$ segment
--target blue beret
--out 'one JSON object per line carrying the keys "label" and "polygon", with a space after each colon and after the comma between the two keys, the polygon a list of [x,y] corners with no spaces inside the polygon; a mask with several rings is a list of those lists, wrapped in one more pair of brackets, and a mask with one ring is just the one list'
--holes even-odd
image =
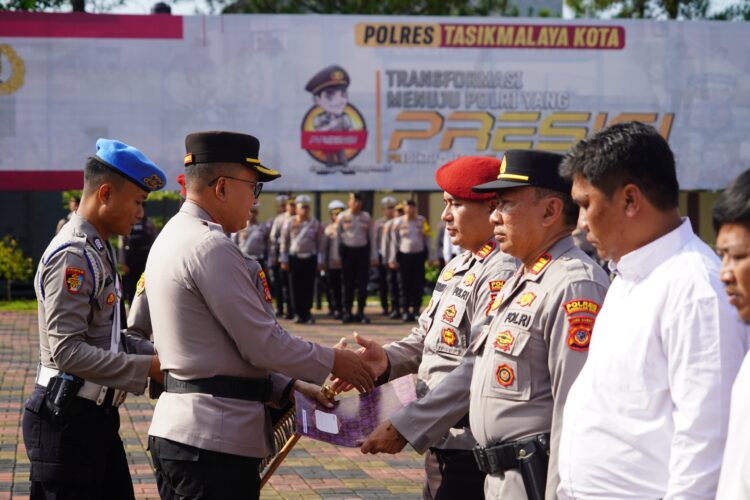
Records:
{"label": "blue beret", "polygon": [[100,138],[96,144],[96,155],[99,160],[146,191],[155,191],[164,187],[166,180],[165,173],[140,151],[133,147],[115,140]]}

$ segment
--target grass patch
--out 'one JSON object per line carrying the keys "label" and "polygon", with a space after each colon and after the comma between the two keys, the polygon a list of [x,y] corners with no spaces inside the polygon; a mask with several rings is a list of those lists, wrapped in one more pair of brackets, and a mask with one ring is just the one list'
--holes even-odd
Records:
{"label": "grass patch", "polygon": [[23,300],[0,301],[0,311],[37,311],[37,301],[34,299],[25,299]]}

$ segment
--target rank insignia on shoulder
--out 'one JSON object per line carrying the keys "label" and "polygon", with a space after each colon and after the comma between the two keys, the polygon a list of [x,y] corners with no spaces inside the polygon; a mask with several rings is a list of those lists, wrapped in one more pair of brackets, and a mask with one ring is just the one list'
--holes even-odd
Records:
{"label": "rank insignia on shoulder", "polygon": [[496,377],[497,381],[500,385],[504,387],[508,387],[512,385],[515,380],[515,375],[513,370],[508,364],[502,364],[497,367],[496,372]]}
{"label": "rank insignia on shoulder", "polygon": [[136,290],[136,296],[139,296],[143,294],[145,290],[145,271],[140,277],[137,283]]}
{"label": "rank insignia on shoulder", "polygon": [[566,314],[569,316],[578,313],[588,313],[596,316],[598,313],[601,307],[598,303],[588,299],[577,299],[562,304]]}
{"label": "rank insignia on shoulder", "polygon": [[457,310],[455,305],[449,305],[443,312],[443,314],[442,319],[447,322],[452,324],[455,319],[457,312]]}
{"label": "rank insignia on shoulder", "polygon": [[442,342],[451,347],[455,346],[457,341],[457,337],[455,331],[449,328],[446,328],[442,330],[441,338],[442,336]]}
{"label": "rank insignia on shoulder", "polygon": [[96,249],[100,252],[104,250],[105,246],[101,239],[98,236],[93,238],[93,243]]}
{"label": "rank insignia on shoulder", "polygon": [[455,273],[455,268],[450,268],[452,269],[445,270],[442,275],[441,279],[446,282],[451,280]]}
{"label": "rank insignia on shoulder", "polygon": [[505,330],[505,331],[498,333],[493,343],[494,348],[501,351],[505,352],[509,352],[512,348],[515,341],[515,338],[509,330]]}
{"label": "rank insignia on shoulder", "polygon": [[268,303],[272,303],[272,297],[266,275],[264,271],[260,270],[258,273],[258,277],[261,281],[263,289],[265,299]]}
{"label": "rank insignia on shoulder", "polygon": [[497,292],[501,291],[504,286],[505,282],[505,280],[491,280],[493,281],[489,281],[488,285],[491,292]]}
{"label": "rank insignia on shoulder", "polygon": [[476,255],[479,259],[483,259],[487,257],[495,248],[497,244],[495,241],[493,241],[486,243],[476,254]]}
{"label": "rank insignia on shoulder", "polygon": [[68,292],[75,295],[79,293],[81,289],[84,282],[85,276],[85,272],[81,269],[72,267],[68,267],[65,271],[65,284]]}
{"label": "rank insignia on shoulder", "polygon": [[571,350],[580,351],[587,351],[590,343],[594,322],[594,318],[583,316],[579,316],[577,317],[569,318],[570,327],[568,331],[567,344]]}
{"label": "rank insignia on shoulder", "polygon": [[545,253],[537,260],[530,271],[532,274],[537,275],[541,273],[547,266],[552,259],[552,258],[549,254]]}
{"label": "rank insignia on shoulder", "polygon": [[471,273],[466,276],[463,282],[463,285],[467,286],[467,287],[472,285],[475,281],[477,276],[473,273]]}
{"label": "rank insignia on shoulder", "polygon": [[106,301],[107,305],[112,305],[115,301],[115,296],[114,292],[110,292],[107,297]]}
{"label": "rank insignia on shoulder", "polygon": [[533,292],[524,292],[520,297],[516,302],[516,303],[522,307],[527,307],[531,305],[537,297]]}

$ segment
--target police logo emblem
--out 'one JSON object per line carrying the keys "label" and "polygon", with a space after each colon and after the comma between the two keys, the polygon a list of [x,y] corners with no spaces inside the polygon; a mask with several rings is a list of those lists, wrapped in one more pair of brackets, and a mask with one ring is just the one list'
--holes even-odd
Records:
{"label": "police logo emblem", "polygon": [[454,269],[456,268],[452,268],[444,271],[441,277],[442,280],[446,282],[450,281],[454,275],[456,270]]}
{"label": "police logo emblem", "polygon": [[515,338],[509,330],[498,333],[492,346],[494,346],[496,350],[497,349],[504,352],[509,352],[513,346]]}
{"label": "police logo emblem", "polygon": [[85,276],[85,272],[78,268],[70,267],[65,269],[65,285],[69,293],[74,294],[74,295],[79,293],[81,289],[84,282]]}
{"label": "police logo emblem", "polygon": [[468,287],[472,285],[475,281],[476,280],[476,276],[473,272],[465,277],[464,282],[463,280],[463,285]]}
{"label": "police logo emblem", "polygon": [[522,307],[527,307],[531,305],[534,301],[536,299],[536,295],[532,292],[527,292],[523,294],[522,294],[520,298],[515,302]]}
{"label": "police logo emblem", "polygon": [[156,174],[152,174],[151,176],[143,179],[143,183],[152,191],[157,190],[163,187],[164,183],[160,177]]}
{"label": "police logo emblem", "polygon": [[455,305],[449,305],[443,312],[443,314],[442,319],[447,322],[449,323],[453,323],[457,314],[457,310]]}
{"label": "police logo emblem", "polygon": [[442,330],[442,342],[451,347],[455,346],[457,341],[457,337],[455,332],[451,328],[446,328]]}
{"label": "police logo emblem", "polygon": [[106,301],[107,305],[112,305],[115,301],[115,294],[112,292],[110,292],[107,297]]}
{"label": "police logo emblem", "polygon": [[496,370],[496,379],[499,384],[504,387],[508,387],[512,385],[515,380],[515,375],[513,369],[509,365],[505,364],[500,364]]}
{"label": "police logo emblem", "polygon": [[145,290],[145,273],[142,273],[142,274],[137,283],[136,290],[136,296],[139,296],[143,294]]}

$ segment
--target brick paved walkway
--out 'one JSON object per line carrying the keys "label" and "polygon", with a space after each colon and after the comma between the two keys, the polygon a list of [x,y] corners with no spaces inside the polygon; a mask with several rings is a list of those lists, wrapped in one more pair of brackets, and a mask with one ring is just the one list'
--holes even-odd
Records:
{"label": "brick paved walkway", "polygon": [[[359,450],[333,446],[303,438],[261,493],[263,499],[325,498],[330,499],[420,499],[423,475],[421,457],[411,449],[398,455],[362,455]],[[25,312],[0,312],[0,499],[28,499],[29,464],[21,436],[20,423],[23,400],[32,391],[38,352],[36,314]],[[136,495],[140,499],[158,498],[146,445],[147,431],[151,418],[153,404],[146,398],[130,396],[121,411],[121,433],[129,459]],[[284,326],[294,333],[308,339],[330,345],[356,329],[361,334],[384,342],[399,338],[409,331],[405,325],[372,314],[373,325],[344,325],[321,316],[314,326],[298,326],[285,321]]]}

